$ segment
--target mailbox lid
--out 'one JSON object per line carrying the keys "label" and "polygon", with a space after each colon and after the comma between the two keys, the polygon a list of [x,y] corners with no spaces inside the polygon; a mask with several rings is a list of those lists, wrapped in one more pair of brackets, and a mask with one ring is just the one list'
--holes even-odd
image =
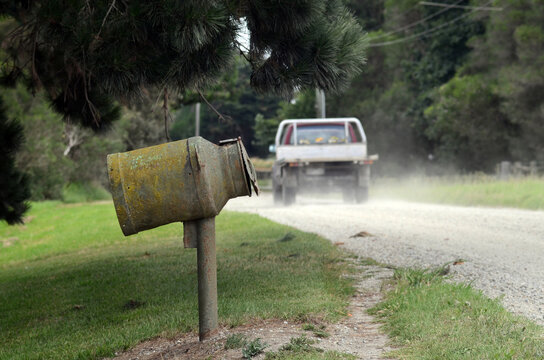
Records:
{"label": "mailbox lid", "polygon": [[238,138],[238,144],[240,148],[240,152],[242,157],[242,161],[244,165],[244,169],[246,173],[246,178],[248,182],[249,196],[251,196],[251,187],[255,191],[256,195],[259,195],[260,190],[258,186],[257,179],[256,171],[244,146],[240,138]]}
{"label": "mailbox lid", "polygon": [[226,147],[231,147],[236,144],[238,152],[239,160],[243,167],[244,174],[244,178],[247,189],[247,195],[250,196],[252,195],[252,189],[258,196],[260,191],[258,186],[257,179],[256,171],[253,165],[240,137],[219,141],[219,145]]}

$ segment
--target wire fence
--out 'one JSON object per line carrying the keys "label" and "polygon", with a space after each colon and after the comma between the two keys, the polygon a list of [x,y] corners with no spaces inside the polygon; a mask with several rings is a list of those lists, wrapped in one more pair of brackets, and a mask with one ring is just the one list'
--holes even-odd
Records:
{"label": "wire fence", "polygon": [[527,163],[518,162],[502,161],[496,165],[496,174],[497,178],[506,180],[513,177],[534,176],[544,175],[544,164],[540,164],[535,161],[531,161]]}

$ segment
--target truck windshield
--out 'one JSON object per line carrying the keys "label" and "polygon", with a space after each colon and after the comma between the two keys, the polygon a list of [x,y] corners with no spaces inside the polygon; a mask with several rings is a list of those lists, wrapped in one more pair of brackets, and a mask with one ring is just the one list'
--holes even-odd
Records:
{"label": "truck windshield", "polygon": [[[344,124],[323,124],[315,125],[299,124],[297,127],[296,138],[297,136],[297,144],[301,145],[320,144],[338,144],[356,142],[357,140],[352,127],[351,124],[348,124],[348,136],[346,137]],[[282,143],[285,144],[294,145],[295,137],[293,125],[290,125],[287,129]]]}

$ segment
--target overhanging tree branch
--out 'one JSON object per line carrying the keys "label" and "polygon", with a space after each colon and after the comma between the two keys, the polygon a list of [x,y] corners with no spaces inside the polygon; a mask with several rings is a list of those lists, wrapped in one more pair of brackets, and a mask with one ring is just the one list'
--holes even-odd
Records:
{"label": "overhanging tree branch", "polygon": [[171,115],[169,111],[168,104],[168,92],[167,88],[164,88],[163,95],[163,105],[164,119],[164,123],[165,137],[167,142],[170,142],[171,140],[169,133],[168,126],[169,128],[169,120],[171,120]]}
{"label": "overhanging tree branch", "polygon": [[198,93],[200,97],[215,113],[218,117],[218,119],[224,122],[227,122],[227,118],[218,111],[206,98],[203,94],[200,89],[197,88],[196,90]]}

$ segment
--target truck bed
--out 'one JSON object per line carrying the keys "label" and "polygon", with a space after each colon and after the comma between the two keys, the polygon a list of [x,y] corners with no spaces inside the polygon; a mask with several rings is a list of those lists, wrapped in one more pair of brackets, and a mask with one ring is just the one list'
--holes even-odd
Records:
{"label": "truck bed", "polygon": [[278,161],[289,162],[324,162],[359,161],[367,160],[367,155],[366,144],[362,143],[351,143],[349,144],[341,144],[305,145],[285,145],[277,147],[276,151]]}

